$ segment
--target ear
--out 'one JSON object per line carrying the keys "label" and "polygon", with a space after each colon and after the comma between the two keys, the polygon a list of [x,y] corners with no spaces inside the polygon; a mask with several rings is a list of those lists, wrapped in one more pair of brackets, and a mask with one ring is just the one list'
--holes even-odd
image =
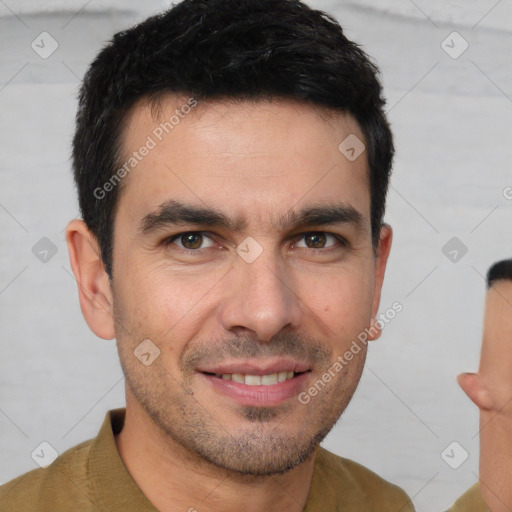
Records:
{"label": "ear", "polygon": [[493,403],[491,395],[482,382],[482,380],[478,374],[472,373],[465,373],[457,376],[457,380],[459,385],[470,399],[482,410],[488,411],[493,408]]}
{"label": "ear", "polygon": [[112,293],[109,279],[103,264],[99,247],[96,237],[82,220],[72,220],[66,228],[66,239],[68,247],[71,267],[77,281],[81,311],[90,329],[99,337],[105,339],[113,339],[115,335],[114,326]]}
{"label": "ear", "polygon": [[374,263],[374,286],[371,319],[371,327],[370,325],[368,340],[375,340],[379,338],[381,334],[381,330],[377,324],[377,317],[381,296],[381,292],[385,274],[386,267],[391,248],[393,235],[391,226],[387,224],[383,224],[380,231],[379,240]]}

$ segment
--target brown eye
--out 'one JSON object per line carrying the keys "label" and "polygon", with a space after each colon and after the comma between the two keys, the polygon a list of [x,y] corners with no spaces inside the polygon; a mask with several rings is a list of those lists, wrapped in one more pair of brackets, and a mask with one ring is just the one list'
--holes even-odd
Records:
{"label": "brown eye", "polygon": [[194,251],[200,252],[199,250],[213,247],[214,243],[210,236],[202,232],[184,232],[175,235],[169,238],[164,242],[166,246],[174,245],[183,250]]}
{"label": "brown eye", "polygon": [[324,232],[309,232],[301,235],[300,240],[296,246],[303,249],[322,250],[333,250],[337,247],[341,249],[348,246],[348,244],[344,238],[336,234]]}
{"label": "brown eye", "polygon": [[324,247],[327,238],[324,233],[309,233],[305,235],[304,235],[306,242],[307,247],[315,249]]}
{"label": "brown eye", "polygon": [[203,240],[203,235],[200,233],[196,233],[190,232],[192,233],[186,233],[182,234],[179,238],[183,247],[186,249],[198,249],[201,247]]}

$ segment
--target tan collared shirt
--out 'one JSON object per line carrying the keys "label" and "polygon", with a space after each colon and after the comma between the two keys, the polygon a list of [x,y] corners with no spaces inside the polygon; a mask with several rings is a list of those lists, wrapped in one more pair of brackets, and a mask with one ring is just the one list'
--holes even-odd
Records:
{"label": "tan collared shirt", "polygon": [[465,494],[461,496],[447,512],[490,512],[490,510],[485,503],[483,499],[479,490],[479,485],[475,483]]}
{"label": "tan collared shirt", "polygon": [[[117,450],[114,436],[120,432],[124,424],[125,408],[108,411],[97,437],[73,447],[58,457],[49,467],[36,469],[18,477],[0,487],[0,511],[5,512],[157,512],[157,510],[141,491],[127,470]],[[404,491],[384,480],[371,471],[352,461],[339,457],[320,447],[316,456],[310,492],[304,512],[411,512],[415,509]]]}

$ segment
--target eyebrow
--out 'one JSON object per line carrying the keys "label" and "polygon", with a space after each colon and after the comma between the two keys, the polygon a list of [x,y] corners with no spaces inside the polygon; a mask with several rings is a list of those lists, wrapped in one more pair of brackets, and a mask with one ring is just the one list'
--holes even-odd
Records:
{"label": "eyebrow", "polygon": [[[182,224],[191,224],[205,226],[213,228],[223,228],[235,232],[240,232],[247,228],[248,223],[245,219],[239,216],[231,218],[217,209],[200,207],[190,204],[186,204],[176,200],[171,200],[160,204],[156,211],[148,214],[142,219],[139,225],[139,233],[145,235],[164,228]],[[363,230],[366,224],[364,217],[360,212],[350,205],[344,204],[319,204],[307,207],[297,211],[291,210],[278,218],[277,222],[271,222],[274,228],[280,230],[312,226],[325,226],[337,224],[348,224],[359,230]]]}

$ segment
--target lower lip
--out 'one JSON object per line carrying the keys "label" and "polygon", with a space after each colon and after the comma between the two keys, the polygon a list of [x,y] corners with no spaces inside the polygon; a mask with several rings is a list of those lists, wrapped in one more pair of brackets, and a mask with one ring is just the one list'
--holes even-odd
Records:
{"label": "lower lip", "polygon": [[248,385],[202,373],[200,374],[207,379],[215,389],[236,400],[240,405],[251,406],[272,406],[277,405],[288,399],[296,397],[304,387],[307,380],[311,372],[308,371],[297,375],[291,379],[271,385]]}

